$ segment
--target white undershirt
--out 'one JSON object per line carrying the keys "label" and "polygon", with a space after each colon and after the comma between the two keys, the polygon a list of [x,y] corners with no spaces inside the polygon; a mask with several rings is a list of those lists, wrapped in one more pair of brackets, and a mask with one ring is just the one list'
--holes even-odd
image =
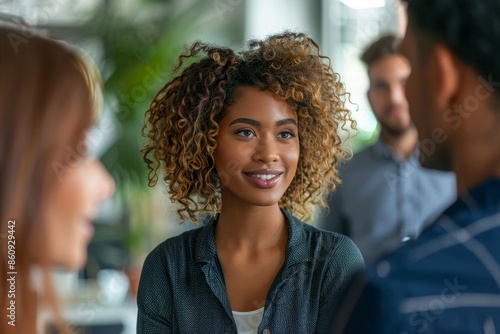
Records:
{"label": "white undershirt", "polygon": [[259,326],[262,320],[264,311],[264,307],[253,311],[245,312],[232,311],[233,317],[235,321],[237,329],[237,334],[256,334]]}

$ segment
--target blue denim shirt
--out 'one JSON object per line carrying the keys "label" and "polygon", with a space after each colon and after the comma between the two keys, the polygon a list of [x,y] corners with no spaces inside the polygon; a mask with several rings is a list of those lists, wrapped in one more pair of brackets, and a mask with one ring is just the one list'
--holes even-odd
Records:
{"label": "blue denim shirt", "polygon": [[[237,333],[236,327],[229,302],[222,269],[218,259],[214,238],[215,222],[212,218],[206,225],[165,241],[155,248],[146,259],[141,276],[138,294],[138,314],[137,333]],[[332,316],[336,311],[344,293],[354,274],[364,266],[360,252],[351,240],[342,235],[317,229],[300,221],[288,213],[283,211],[287,219],[289,233],[284,264],[275,278],[268,292],[262,321],[257,333],[326,333]]]}

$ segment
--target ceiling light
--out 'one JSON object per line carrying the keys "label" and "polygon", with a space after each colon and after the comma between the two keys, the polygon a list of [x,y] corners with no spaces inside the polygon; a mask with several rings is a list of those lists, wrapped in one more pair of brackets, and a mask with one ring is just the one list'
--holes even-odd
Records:
{"label": "ceiling light", "polygon": [[340,0],[342,3],[349,7],[353,9],[364,9],[375,8],[384,7],[385,5],[385,0]]}

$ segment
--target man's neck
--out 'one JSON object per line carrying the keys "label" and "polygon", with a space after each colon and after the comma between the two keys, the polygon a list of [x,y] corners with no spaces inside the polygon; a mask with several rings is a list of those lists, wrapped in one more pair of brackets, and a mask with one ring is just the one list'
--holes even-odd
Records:
{"label": "man's neck", "polygon": [[500,134],[488,136],[486,130],[484,138],[472,138],[467,141],[460,142],[460,146],[456,149],[454,156],[455,156],[453,168],[457,176],[457,191],[461,193],[476,186],[481,183],[490,178],[500,178]]}
{"label": "man's neck", "polygon": [[382,129],[380,136],[384,143],[390,147],[397,155],[406,160],[412,155],[417,145],[418,139],[418,135],[417,131],[415,127],[410,127],[408,130],[401,134],[396,136]]}

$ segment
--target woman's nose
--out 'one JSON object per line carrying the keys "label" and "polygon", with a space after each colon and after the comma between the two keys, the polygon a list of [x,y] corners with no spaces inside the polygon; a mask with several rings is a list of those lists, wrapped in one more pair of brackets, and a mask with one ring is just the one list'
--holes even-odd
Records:
{"label": "woman's nose", "polygon": [[270,135],[266,135],[258,141],[255,151],[254,156],[254,160],[261,161],[265,163],[270,163],[279,160],[279,155],[277,151],[277,147],[276,142],[274,137]]}
{"label": "woman's nose", "polygon": [[99,202],[104,201],[113,195],[116,187],[114,179],[102,164],[99,160],[95,160],[95,168],[97,169],[99,189]]}

